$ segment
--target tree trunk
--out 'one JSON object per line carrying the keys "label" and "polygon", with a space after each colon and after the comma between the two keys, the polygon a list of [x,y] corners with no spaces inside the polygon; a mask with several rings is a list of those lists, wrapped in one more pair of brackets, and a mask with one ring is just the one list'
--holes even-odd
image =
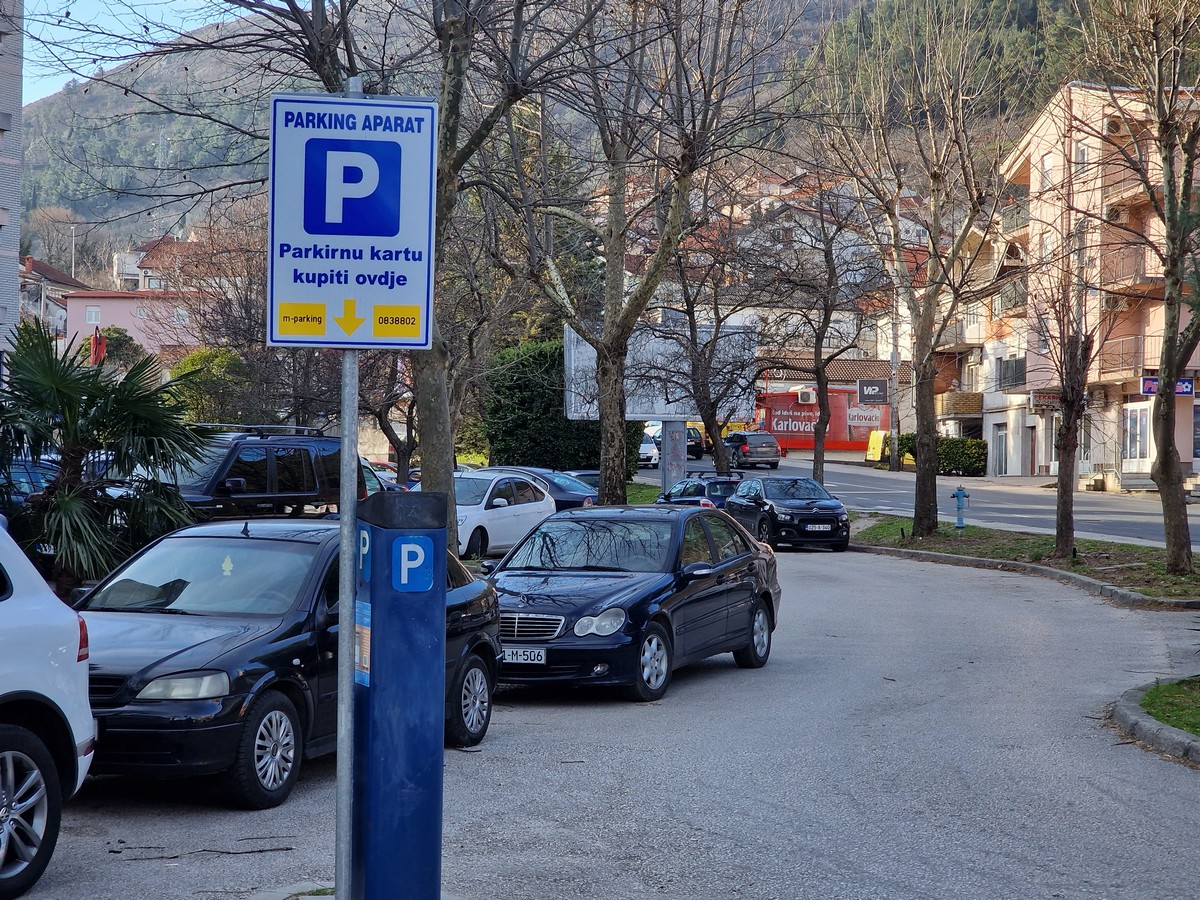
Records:
{"label": "tree trunk", "polygon": [[420,441],[422,468],[422,491],[441,491],[447,494],[448,547],[457,548],[456,504],[453,481],[454,440],[450,422],[447,377],[449,363],[448,348],[442,337],[435,318],[431,323],[433,344],[430,350],[412,351],[413,392],[417,410],[417,419],[420,424]]}
{"label": "tree trunk", "polygon": [[718,416],[714,407],[701,405],[700,413],[705,432],[708,438],[713,444],[712,457],[714,468],[718,474],[728,475],[730,470],[728,456],[723,442],[720,438],[720,430]]}
{"label": "tree trunk", "polygon": [[1074,549],[1074,500],[1077,456],[1079,439],[1079,427],[1082,416],[1081,403],[1076,399],[1068,399],[1067,395],[1078,399],[1084,389],[1079,388],[1078,393],[1073,390],[1064,392],[1062,417],[1055,441],[1058,452],[1058,471],[1056,487],[1056,515],[1055,548],[1050,557],[1060,559],[1070,559]]}
{"label": "tree trunk", "polygon": [[819,343],[815,350],[815,380],[819,411],[814,431],[814,445],[812,471],[812,478],[819,483],[824,484],[825,441],[831,416],[828,391],[828,378],[823,364],[820,360],[824,349]]}
{"label": "tree trunk", "polygon": [[627,459],[624,381],[626,365],[626,350],[623,344],[619,349],[606,346],[597,349],[597,380],[601,436],[599,503],[607,505],[621,505],[626,503]]}
{"label": "tree trunk", "polygon": [[1176,412],[1174,391],[1175,379],[1162,377],[1152,408],[1152,430],[1157,450],[1151,470],[1151,477],[1158,489],[1162,507],[1167,556],[1167,569],[1170,574],[1178,575],[1193,574],[1194,568],[1186,500],[1184,493],[1181,463],[1175,441]]}
{"label": "tree trunk", "polygon": [[[938,526],[937,489],[936,420],[934,396],[936,367],[930,359],[930,354],[919,351],[913,355],[923,360],[918,367],[918,379],[915,388],[917,428],[916,436],[915,459],[914,513],[912,531],[913,537],[926,537],[936,533]],[[919,365],[914,360],[914,368]]]}

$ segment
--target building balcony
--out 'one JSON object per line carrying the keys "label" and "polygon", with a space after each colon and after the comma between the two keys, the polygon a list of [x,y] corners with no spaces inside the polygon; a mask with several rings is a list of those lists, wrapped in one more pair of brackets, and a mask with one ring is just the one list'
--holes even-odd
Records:
{"label": "building balcony", "polygon": [[1025,317],[1028,291],[1024,276],[1020,278],[1008,281],[993,298],[993,312],[996,317],[1013,318]]}
{"label": "building balcony", "polygon": [[1111,378],[1140,377],[1143,371],[1145,357],[1142,336],[1138,335],[1111,339],[1104,341],[1097,356],[1097,363],[1101,379]]}
{"label": "building balcony", "polygon": [[[1163,335],[1137,335],[1111,339],[1104,342],[1097,357],[1097,366],[1101,381],[1110,382],[1156,374],[1160,368]],[[1200,371],[1200,347],[1182,367],[1186,370]]]}
{"label": "building balcony", "polygon": [[983,392],[955,391],[950,391],[935,395],[935,415],[940,419],[980,418],[983,413]]}
{"label": "building balcony", "polygon": [[1141,294],[1161,290],[1163,286],[1162,268],[1157,255],[1150,248],[1143,246],[1127,246],[1105,254],[1102,264],[1101,280],[1104,285],[1127,292]]}
{"label": "building balcony", "polygon": [[971,349],[983,346],[985,342],[983,332],[983,322],[973,316],[968,319],[956,319],[946,324],[936,346],[936,350],[953,352]]}
{"label": "building balcony", "polygon": [[1024,198],[1002,208],[1000,215],[1000,225],[1001,233],[1011,239],[1024,230],[1028,229],[1030,222],[1030,214],[1028,198]]}

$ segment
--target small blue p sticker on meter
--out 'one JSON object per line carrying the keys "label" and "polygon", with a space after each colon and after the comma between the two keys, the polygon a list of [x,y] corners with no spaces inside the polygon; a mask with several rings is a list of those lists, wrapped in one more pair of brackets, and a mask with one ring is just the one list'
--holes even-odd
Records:
{"label": "small blue p sticker on meter", "polygon": [[398,592],[426,592],[433,588],[434,559],[433,542],[431,538],[418,535],[405,535],[392,542],[392,587]]}

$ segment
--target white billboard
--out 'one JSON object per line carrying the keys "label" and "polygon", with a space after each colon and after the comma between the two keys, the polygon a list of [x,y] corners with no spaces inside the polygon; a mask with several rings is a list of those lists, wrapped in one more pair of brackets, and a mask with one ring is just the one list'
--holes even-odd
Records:
{"label": "white billboard", "polygon": [[[642,324],[635,328],[629,342],[625,377],[626,419],[633,421],[695,421],[700,419],[689,381],[697,355],[683,327]],[[754,406],[757,345],[756,329],[742,326],[725,326],[715,338],[716,345],[712,363],[707,366],[710,387],[719,401],[720,416],[729,421],[750,421]],[[565,414],[572,420],[598,420],[599,412],[595,349],[567,325],[564,334]],[[707,326],[700,333],[700,348],[714,342],[712,326]]]}

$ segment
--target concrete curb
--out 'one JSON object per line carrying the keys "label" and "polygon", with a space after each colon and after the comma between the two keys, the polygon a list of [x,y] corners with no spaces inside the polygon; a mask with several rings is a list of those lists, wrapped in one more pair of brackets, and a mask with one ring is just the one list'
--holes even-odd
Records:
{"label": "concrete curb", "polygon": [[[296,885],[264,891],[249,896],[245,900],[310,900],[330,900],[332,895],[313,897],[312,892],[319,890],[329,890],[334,888],[334,884],[328,883],[305,882]],[[442,892],[442,900],[458,900],[458,898]]]}
{"label": "concrete curb", "polygon": [[303,898],[310,895],[314,891],[333,888],[333,884],[324,884],[312,882],[306,882],[288,887],[284,887],[261,892],[252,895],[246,900],[291,900],[291,898]]}
{"label": "concrete curb", "polygon": [[854,551],[894,556],[922,561],[976,568],[985,568],[1044,577],[1075,586],[1107,598],[1117,605],[1134,608],[1154,608],[1192,610],[1200,609],[1200,599],[1153,598],[1075,573],[1019,561],[998,560],[924,551],[856,544],[851,544],[850,549]]}
{"label": "concrete curb", "polygon": [[1163,679],[1163,680],[1126,691],[1112,708],[1111,717],[1115,724],[1124,732],[1162,753],[1200,765],[1200,737],[1160,722],[1144,710],[1140,704],[1147,691],[1161,683],[1173,683],[1184,679]]}

